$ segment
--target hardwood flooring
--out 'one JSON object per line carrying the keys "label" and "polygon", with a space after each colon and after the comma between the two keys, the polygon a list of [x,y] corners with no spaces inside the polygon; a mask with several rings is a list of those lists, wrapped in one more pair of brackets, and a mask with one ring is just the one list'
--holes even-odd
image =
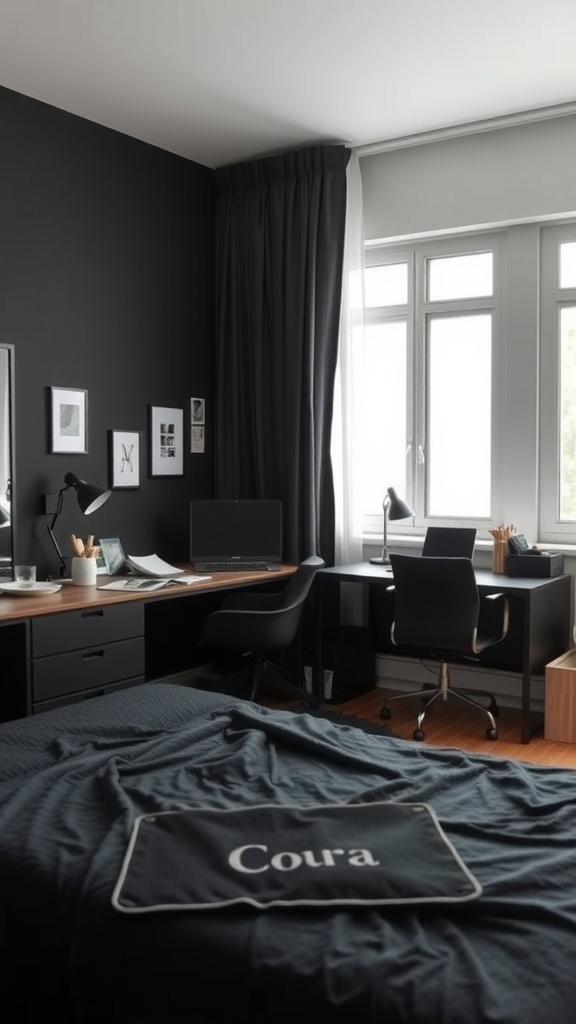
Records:
{"label": "hardwood flooring", "polygon": [[[438,704],[428,712],[424,721],[425,738],[422,745],[454,747],[471,752],[551,766],[576,769],[576,745],[545,740],[542,732],[536,734],[528,744],[519,743],[520,711],[502,706],[497,721],[498,739],[493,741],[486,739],[487,719],[453,700]],[[368,720],[381,725],[388,725],[402,738],[412,741],[418,701],[408,698],[393,703],[391,718],[385,722],[380,718],[380,710],[388,691],[377,688],[344,703],[321,705],[324,710]],[[291,707],[297,702],[266,695],[261,698],[261,703],[269,707]]]}

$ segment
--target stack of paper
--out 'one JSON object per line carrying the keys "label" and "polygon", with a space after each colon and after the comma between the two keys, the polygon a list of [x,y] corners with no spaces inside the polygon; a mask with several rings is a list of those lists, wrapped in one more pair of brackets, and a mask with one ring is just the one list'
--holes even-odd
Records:
{"label": "stack of paper", "polygon": [[173,566],[159,558],[156,554],[148,556],[132,556],[128,555],[126,561],[128,568],[137,574],[154,578],[171,577],[183,573],[183,569]]}

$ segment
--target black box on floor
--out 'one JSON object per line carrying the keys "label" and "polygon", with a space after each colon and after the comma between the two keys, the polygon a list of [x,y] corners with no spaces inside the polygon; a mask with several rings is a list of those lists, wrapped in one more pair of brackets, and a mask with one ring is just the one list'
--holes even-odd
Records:
{"label": "black box on floor", "polygon": [[520,555],[508,555],[506,563],[506,575],[514,577],[549,578],[562,575],[564,570],[564,558],[563,554],[538,555],[522,554]]}
{"label": "black box on floor", "polygon": [[339,703],[348,700],[373,688],[375,683],[375,658],[370,629],[365,627],[343,626],[326,632],[324,636],[324,687],[323,700],[328,703]]}

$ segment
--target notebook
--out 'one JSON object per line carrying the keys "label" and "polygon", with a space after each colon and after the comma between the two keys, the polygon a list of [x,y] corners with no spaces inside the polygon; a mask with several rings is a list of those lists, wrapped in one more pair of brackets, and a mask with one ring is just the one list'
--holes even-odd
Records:
{"label": "notebook", "polygon": [[429,557],[459,557],[472,558],[474,550],[477,528],[435,527],[428,527],[423,544],[422,555]]}
{"label": "notebook", "polygon": [[281,568],[282,545],[282,502],[274,499],[238,500],[216,499],[195,499],[190,502],[190,559],[196,571],[204,572],[266,570],[277,570]]}

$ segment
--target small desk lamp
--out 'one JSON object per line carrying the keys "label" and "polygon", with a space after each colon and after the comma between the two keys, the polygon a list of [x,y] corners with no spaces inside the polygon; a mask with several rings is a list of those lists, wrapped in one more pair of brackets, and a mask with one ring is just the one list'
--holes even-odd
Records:
{"label": "small desk lamp", "polygon": [[64,493],[72,487],[76,490],[78,505],[84,515],[90,515],[103,505],[111,495],[111,491],[91,485],[80,479],[74,473],[67,473],[64,479],[65,486],[59,491],[55,513],[51,522],[47,529],[60,561],[60,577],[64,577],[66,573],[66,563],[54,534],[54,528],[57,520],[62,511]]}
{"label": "small desk lamp", "polygon": [[389,487],[382,503],[383,511],[383,542],[382,555],[370,558],[370,563],[377,564],[389,565],[390,561],[387,550],[387,520],[394,521],[409,518],[415,515],[414,511],[408,503],[398,497],[393,487]]}

